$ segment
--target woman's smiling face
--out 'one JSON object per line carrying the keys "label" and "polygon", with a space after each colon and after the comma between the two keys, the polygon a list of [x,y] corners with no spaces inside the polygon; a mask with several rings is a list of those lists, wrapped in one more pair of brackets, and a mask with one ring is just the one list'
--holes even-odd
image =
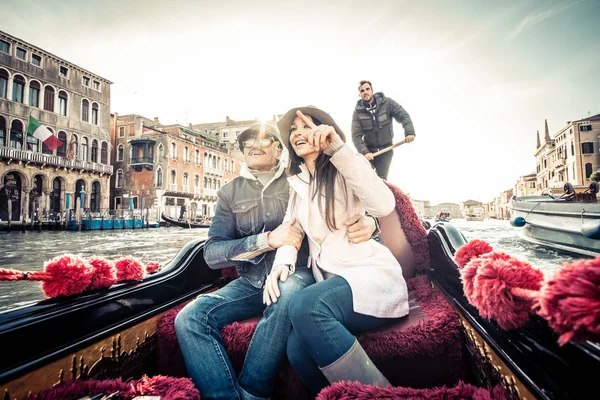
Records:
{"label": "woman's smiling face", "polygon": [[[300,117],[296,117],[294,120],[290,129],[290,143],[296,155],[302,158],[306,158],[308,156],[318,156],[319,152],[319,148],[313,146],[308,143],[308,135],[311,129],[311,127],[303,121]],[[307,119],[313,120],[311,116],[305,115]]]}

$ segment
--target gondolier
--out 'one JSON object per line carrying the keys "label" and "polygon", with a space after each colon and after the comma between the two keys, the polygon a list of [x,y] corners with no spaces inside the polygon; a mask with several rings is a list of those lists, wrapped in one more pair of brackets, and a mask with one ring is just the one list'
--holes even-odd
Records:
{"label": "gondolier", "polygon": [[381,92],[373,93],[371,81],[364,80],[359,83],[359,93],[360,99],[357,103],[353,114],[352,125],[352,139],[357,151],[365,156],[375,168],[379,177],[387,179],[389,169],[393,156],[393,151],[387,151],[374,158],[373,154],[392,145],[393,137],[393,129],[392,118],[403,125],[406,143],[412,142],[415,137],[415,132],[411,118],[404,108],[392,99],[387,97]]}

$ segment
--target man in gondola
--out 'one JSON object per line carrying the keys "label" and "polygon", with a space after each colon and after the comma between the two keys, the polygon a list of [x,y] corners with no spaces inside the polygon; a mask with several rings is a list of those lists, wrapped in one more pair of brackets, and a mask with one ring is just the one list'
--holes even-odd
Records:
{"label": "man in gondola", "polygon": [[[180,312],[175,321],[177,335],[188,372],[204,399],[228,398],[255,399],[268,398],[272,395],[277,374],[285,355],[287,339],[292,327],[287,310],[292,295],[315,281],[307,266],[308,246],[301,232],[293,222],[282,224],[288,204],[289,188],[284,171],[287,165],[287,153],[283,149],[277,128],[267,124],[255,124],[238,135],[238,144],[245,161],[239,176],[219,190],[217,205],[208,234],[209,238],[204,248],[204,258],[211,269],[220,269],[235,266],[240,277],[219,290],[199,297]],[[220,331],[224,325],[263,315],[257,326],[249,347],[241,373],[237,378],[224,348]],[[280,298],[268,307],[263,302],[263,286],[272,266],[276,249],[285,245],[293,245],[300,250],[295,272],[279,283]],[[373,218],[358,216],[349,222],[348,237],[354,244],[369,240],[376,228]]]}
{"label": "man in gondola", "polygon": [[393,156],[393,149],[374,157],[374,153],[393,145],[393,129],[392,118],[403,125],[406,143],[412,142],[415,137],[415,132],[411,118],[404,108],[392,99],[385,96],[382,92],[374,93],[371,82],[366,80],[361,80],[358,88],[360,100],[356,104],[352,120],[352,139],[357,151],[365,156],[375,168],[379,177],[387,179],[389,169]]}

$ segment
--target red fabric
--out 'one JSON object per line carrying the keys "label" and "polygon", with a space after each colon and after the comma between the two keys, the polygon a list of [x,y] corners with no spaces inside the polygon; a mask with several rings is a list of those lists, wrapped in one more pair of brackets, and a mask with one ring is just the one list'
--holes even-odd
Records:
{"label": "red fabric", "polygon": [[463,289],[465,296],[469,301],[473,305],[481,301],[478,297],[482,294],[480,290],[475,290],[475,278],[480,267],[491,262],[503,262],[511,260],[512,257],[502,252],[490,252],[477,257],[472,258],[460,271],[461,277],[463,284]]}
{"label": "red fabric", "polygon": [[34,272],[29,274],[27,280],[42,280],[42,290],[45,296],[51,298],[62,296],[68,296],[81,293],[88,287],[92,279],[93,269],[87,261],[79,257],[70,255],[64,255],[56,257],[44,264],[44,272]]}
{"label": "red fabric", "polygon": [[482,240],[476,239],[460,247],[457,251],[455,255],[455,261],[459,268],[463,268],[466,264],[474,258],[478,257],[486,253],[493,251],[493,248],[486,242]]}
{"label": "red fabric", "polygon": [[553,276],[542,289],[537,303],[538,314],[545,318],[553,329],[560,334],[559,344],[563,345],[571,340],[589,340],[598,341],[600,337],[600,256],[592,260],[582,260],[566,265]]}
{"label": "red fabric", "polygon": [[357,382],[350,382],[342,381],[334,384],[322,390],[317,396],[316,400],[353,400],[388,399],[400,399],[423,400],[427,399],[446,400],[505,400],[507,397],[503,389],[499,386],[492,388],[481,388],[462,382],[451,388],[443,387],[428,389],[416,389],[404,387],[393,387],[391,386],[383,388],[371,385],[363,385]]}
{"label": "red fabric", "polygon": [[82,397],[95,395],[100,393],[107,395],[118,391],[122,399],[128,400],[137,396],[150,395],[160,396],[162,400],[200,400],[200,394],[190,379],[186,378],[176,378],[161,376],[155,376],[150,378],[146,376],[138,380],[126,381],[119,379],[97,381],[99,380],[73,380],[65,382],[53,388],[42,391],[37,396],[33,395],[29,396],[29,400],[76,400]]}
{"label": "red fabric", "polygon": [[388,182],[384,181],[394,194],[396,205],[396,210],[399,216],[402,227],[406,237],[415,255],[416,267],[417,272],[423,272],[430,264],[429,249],[426,230],[423,226],[416,213],[408,196],[402,192],[399,188]]}
{"label": "red fabric", "polygon": [[146,265],[145,270],[147,274],[151,274],[155,272],[159,269],[160,266],[159,263],[155,262],[150,262]]}
{"label": "red fabric", "polygon": [[140,261],[133,257],[125,257],[116,261],[115,266],[117,270],[117,278],[118,282],[135,280],[133,281],[141,281],[144,276],[144,267]]}
{"label": "red fabric", "polygon": [[92,279],[88,289],[97,289],[110,287],[112,285],[117,281],[117,276],[116,269],[113,263],[99,257],[90,257],[88,260],[89,264],[93,267]]}

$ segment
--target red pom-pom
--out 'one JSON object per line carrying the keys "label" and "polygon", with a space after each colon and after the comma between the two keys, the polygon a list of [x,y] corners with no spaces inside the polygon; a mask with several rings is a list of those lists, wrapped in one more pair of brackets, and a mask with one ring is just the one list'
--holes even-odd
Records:
{"label": "red pom-pom", "polygon": [[125,257],[116,261],[115,265],[117,272],[117,281],[120,282],[124,281],[133,280],[139,281],[143,279],[144,275],[144,267],[140,261],[132,257]]}
{"label": "red pom-pom", "polygon": [[93,267],[93,274],[89,289],[94,289],[107,288],[114,284],[117,280],[117,276],[116,269],[113,263],[99,257],[90,257],[88,260],[89,264]]}
{"label": "red pom-pom", "polygon": [[537,302],[538,314],[545,318],[553,329],[560,334],[559,342],[561,346],[572,340],[600,340],[600,256],[592,260],[583,260],[566,265],[553,276],[543,287]]}
{"label": "red pom-pom", "polygon": [[541,288],[543,280],[543,273],[525,262],[513,258],[507,259],[503,257],[494,258],[484,256],[482,265],[478,269],[474,279],[473,288],[472,304],[478,308],[480,315],[486,318],[495,320],[502,329],[512,329],[521,326],[528,320],[534,300],[533,294],[537,295],[537,291]]}
{"label": "red pom-pom", "polygon": [[464,294],[471,304],[473,304],[478,301],[476,298],[480,293],[474,291],[474,280],[478,270],[483,265],[500,260],[506,261],[512,259],[512,257],[505,253],[492,251],[493,252],[486,253],[480,257],[475,257],[463,267],[460,271],[463,286]]}
{"label": "red pom-pom", "polygon": [[155,272],[159,269],[159,263],[155,262],[150,262],[145,266],[146,272],[147,274],[151,274]]}
{"label": "red pom-pom", "polygon": [[[42,290],[47,297],[52,298],[60,296],[68,296],[81,293],[88,287],[92,279],[93,268],[83,259],[79,257],[70,255],[61,255],[45,263],[44,272],[38,273],[32,273],[28,279],[35,280],[42,280]],[[44,279],[37,279],[35,275],[42,277]]]}
{"label": "red pom-pom", "polygon": [[482,240],[476,239],[460,247],[457,251],[455,255],[455,261],[460,268],[464,267],[468,262],[474,258],[479,256],[493,251],[493,248],[486,242]]}

